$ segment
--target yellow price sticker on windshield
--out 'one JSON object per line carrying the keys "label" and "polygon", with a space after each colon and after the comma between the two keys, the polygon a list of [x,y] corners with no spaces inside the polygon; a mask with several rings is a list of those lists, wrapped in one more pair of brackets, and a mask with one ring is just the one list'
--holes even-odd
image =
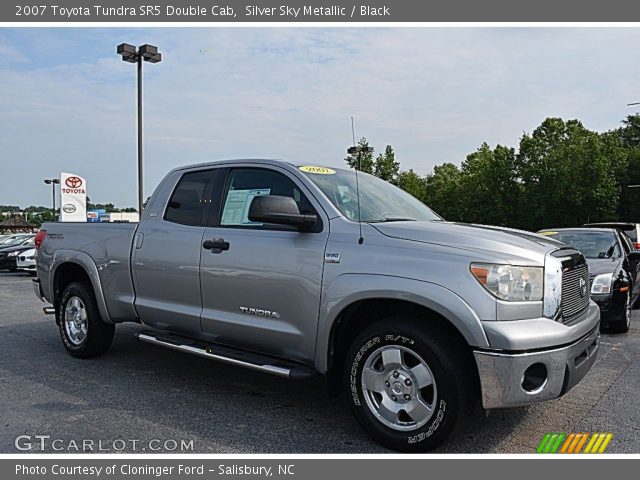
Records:
{"label": "yellow price sticker on windshield", "polygon": [[539,233],[544,236],[549,236],[558,234],[558,232],[552,231],[544,231]]}
{"label": "yellow price sticker on windshield", "polygon": [[336,173],[336,171],[330,168],[315,166],[302,166],[298,168],[300,169],[298,170],[308,173],[324,175],[331,175]]}

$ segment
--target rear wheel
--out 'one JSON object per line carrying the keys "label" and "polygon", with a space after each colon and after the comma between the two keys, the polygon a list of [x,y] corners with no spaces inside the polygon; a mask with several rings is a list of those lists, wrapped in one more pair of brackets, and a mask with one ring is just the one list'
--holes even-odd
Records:
{"label": "rear wheel", "polygon": [[628,291],[625,297],[623,310],[621,316],[618,320],[614,322],[610,322],[609,328],[612,332],[621,333],[629,332],[631,316],[631,311],[630,292]]}
{"label": "rear wheel", "polygon": [[476,382],[462,346],[446,333],[418,328],[410,318],[396,317],[379,322],[371,326],[356,338],[348,354],[345,374],[350,398],[351,409],[361,425],[372,437],[387,447],[404,452],[422,452],[430,450],[441,444],[450,433],[474,406],[476,397]]}
{"label": "rear wheel", "polygon": [[68,353],[75,357],[84,358],[94,357],[107,351],[111,344],[114,336],[115,326],[104,322],[99,313],[93,293],[87,285],[83,283],[75,282],[68,285],[61,294],[58,310],[58,325],[62,341]]}

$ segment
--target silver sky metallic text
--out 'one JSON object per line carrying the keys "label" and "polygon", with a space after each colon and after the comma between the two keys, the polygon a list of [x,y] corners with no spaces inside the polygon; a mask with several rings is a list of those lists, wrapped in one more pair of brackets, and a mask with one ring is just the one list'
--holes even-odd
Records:
{"label": "silver sky metallic text", "polygon": [[345,7],[341,7],[336,5],[324,7],[314,7],[310,5],[299,7],[295,7],[284,5],[276,7],[264,7],[256,5],[249,5],[245,7],[245,16],[270,17],[288,17],[297,18],[300,16],[347,16],[348,13]]}

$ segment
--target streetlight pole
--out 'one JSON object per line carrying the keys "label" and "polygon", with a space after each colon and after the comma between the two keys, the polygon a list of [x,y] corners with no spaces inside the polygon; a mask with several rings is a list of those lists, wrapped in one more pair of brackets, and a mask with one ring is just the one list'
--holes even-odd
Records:
{"label": "streetlight pole", "polygon": [[56,211],[55,190],[55,185],[60,183],[60,180],[57,178],[53,178],[49,179],[44,179],[44,183],[47,184],[51,184],[52,188],[52,206],[53,220],[55,223],[56,219]]}
{"label": "streetlight pole", "polygon": [[142,64],[143,60],[151,63],[157,63],[162,60],[162,56],[158,51],[156,46],[145,44],[137,48],[129,44],[124,43],[117,46],[117,53],[122,56],[122,60],[131,63],[137,63],[137,145],[138,167],[138,212],[141,217],[144,200],[143,177],[143,118],[142,89]]}

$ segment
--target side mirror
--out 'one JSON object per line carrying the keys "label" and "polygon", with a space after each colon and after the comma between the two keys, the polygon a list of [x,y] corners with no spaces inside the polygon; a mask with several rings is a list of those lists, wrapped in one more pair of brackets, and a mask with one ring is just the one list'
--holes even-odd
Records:
{"label": "side mirror", "polygon": [[635,264],[639,264],[640,262],[640,250],[636,250],[629,252],[627,255],[627,260],[631,263]]}
{"label": "side mirror", "polygon": [[248,220],[255,222],[292,226],[302,231],[308,231],[317,223],[317,216],[314,214],[301,214],[294,199],[290,197],[273,195],[254,196],[249,209]]}

